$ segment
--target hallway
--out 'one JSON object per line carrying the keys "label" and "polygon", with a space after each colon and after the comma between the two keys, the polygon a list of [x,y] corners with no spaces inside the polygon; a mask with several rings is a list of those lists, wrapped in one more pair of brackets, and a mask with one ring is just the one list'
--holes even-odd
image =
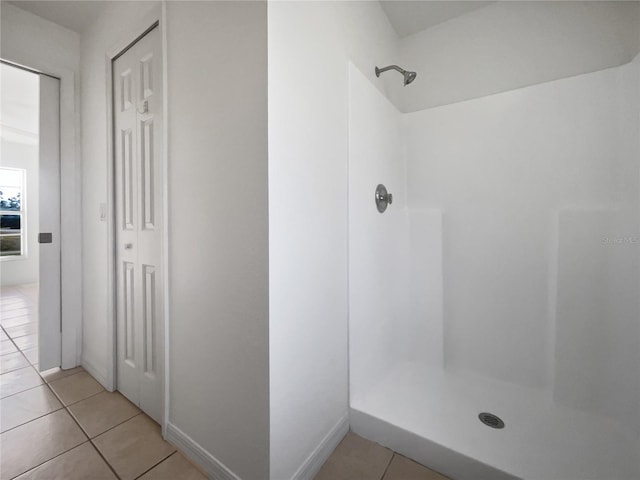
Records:
{"label": "hallway", "polygon": [[0,303],[1,344],[0,371],[0,480],[21,479],[58,479],[151,480],[170,479],[201,480],[206,478],[173,447],[162,439],[159,426],[120,394],[108,392],[83,369],[53,370],[38,374],[37,287],[32,286],[2,287]]}

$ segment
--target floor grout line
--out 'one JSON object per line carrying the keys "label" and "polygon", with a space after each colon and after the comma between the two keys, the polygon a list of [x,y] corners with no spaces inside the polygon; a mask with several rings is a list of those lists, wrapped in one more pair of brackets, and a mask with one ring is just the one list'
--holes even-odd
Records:
{"label": "floor grout line", "polygon": [[61,410],[65,408],[62,405],[61,407],[46,413],[33,418],[20,424],[10,428],[4,431],[0,432],[0,434],[4,434],[34,421]]}
{"label": "floor grout line", "polygon": [[[7,334],[8,338],[8,342],[9,340],[14,346],[14,347],[20,351],[21,351],[13,339]],[[10,353],[16,353],[14,352],[7,352]],[[1,357],[3,355],[1,354],[0,354]],[[6,335],[6,331],[5,329],[5,333]],[[4,331],[4,326],[3,329]],[[5,339],[4,341],[6,341]]]}
{"label": "floor grout line", "polygon": [[394,451],[394,457],[397,456],[402,458],[407,461],[415,463],[421,467],[442,477],[443,479],[448,480],[452,480],[452,479],[428,466],[402,454]]}
{"label": "floor grout line", "polygon": [[[4,315],[2,321],[6,323],[12,323],[9,321],[12,321],[17,318],[21,319],[24,317],[30,318],[35,314],[30,313],[26,314],[25,314],[7,317],[5,316]],[[6,328],[9,328],[23,325],[28,324],[37,323],[36,319],[30,321],[25,321],[25,322],[7,327],[6,325],[2,324],[0,324],[1,325]]]}
{"label": "floor grout line", "polygon": [[144,413],[145,412],[140,411],[140,412],[119,423],[118,424],[111,427],[97,435],[90,437],[91,442],[92,441],[112,430],[119,426],[120,426],[138,416]]}
{"label": "floor grout line", "polygon": [[[67,379],[72,377],[81,373],[89,373],[85,371],[87,370],[82,369],[82,371],[80,371],[67,375],[61,377],[56,379],[46,383],[51,384],[52,384],[61,380]],[[40,376],[46,381],[42,375]],[[65,370],[59,369],[63,372]],[[79,368],[77,367],[72,367],[75,368]]]}
{"label": "floor grout line", "polygon": [[[59,398],[37,369],[32,365],[30,363],[29,367],[24,368],[32,368],[38,376],[43,383],[34,387],[22,391],[31,390],[43,386],[43,385],[59,400],[62,407],[54,411],[41,416],[24,423],[21,426],[25,425],[33,421],[61,410],[65,410],[67,414],[76,424],[75,420],[64,404]],[[84,435],[87,440],[81,443],[50,458],[43,462],[34,466],[28,470],[29,471],[39,467],[44,464],[74,449],[90,440],[83,430],[79,427],[81,431]],[[16,347],[24,357],[24,353],[16,344]],[[27,472],[25,471],[18,474],[15,478]],[[8,398],[14,395],[10,395],[2,398]],[[10,338],[14,344],[15,346],[15,342]],[[15,395],[23,392],[17,392]]]}
{"label": "floor grout line", "polygon": [[384,480],[385,477],[391,464],[393,460],[396,455],[396,451],[392,451],[393,453],[382,475],[380,478],[380,480]]}
{"label": "floor grout line", "polygon": [[[77,425],[78,427],[87,438],[89,442],[94,449],[102,459],[118,480],[121,480],[121,478],[115,470],[115,468],[108,462],[106,458],[94,443],[87,433],[84,430],[77,419],[73,415],[71,411],[66,407],[64,407],[68,414]],[[50,386],[49,389],[53,390]]]}
{"label": "floor grout line", "polygon": [[[32,317],[36,316],[32,313],[27,313],[8,317],[6,315],[2,315],[1,324],[5,329],[19,326],[29,324],[37,323],[37,320]],[[18,324],[12,325],[5,325],[8,323],[12,323],[26,319],[24,318],[29,319]]]}
{"label": "floor grout line", "polygon": [[[67,405],[65,404],[64,403],[58,394],[54,392],[57,398],[58,398],[65,408],[67,408],[83,401],[89,398],[93,397],[102,393],[106,391],[107,390],[102,390],[102,391],[95,393],[92,394],[80,400],[74,401],[74,402]],[[69,377],[65,377],[63,378],[67,378]],[[73,375],[69,376],[70,377]]]}
{"label": "floor grout line", "polygon": [[178,453],[176,449],[174,451],[152,466],[148,469],[143,472],[138,476],[133,479],[137,480],[156,467],[168,459],[175,454]]}
{"label": "floor grout line", "polygon": [[[29,365],[23,368],[32,368],[43,383],[8,396],[1,398],[3,399],[43,386],[47,388],[60,403],[61,407],[44,415],[39,416],[4,432],[2,434],[46,416],[57,412],[63,409],[71,419],[78,427],[81,432],[84,436],[86,440],[77,445],[58,454],[36,465],[24,472],[19,473],[15,478],[18,476],[35,469],[56,458],[86,443],[90,443],[96,451],[97,449],[92,443],[89,437],[59,396],[57,394],[35,366],[31,363],[22,350],[15,342],[12,337],[7,334],[10,340],[21,354],[29,363]],[[98,450],[98,453],[112,471],[118,480],[121,479]],[[71,377],[81,372],[76,373],[56,380],[54,382],[61,379]],[[0,326],[6,335],[5,327],[0,325]],[[31,348],[38,348],[37,346]]]}
{"label": "floor grout line", "polygon": [[[39,419],[62,410],[66,411],[67,415],[77,424],[76,420],[66,407],[60,398],[42,376],[40,372],[29,362],[29,366],[23,368],[32,368],[43,383],[8,396],[1,398],[3,399],[40,387],[44,386],[53,394],[54,398],[59,400],[61,407],[44,415],[32,419],[20,425],[1,433],[3,434],[17,428],[25,425]],[[15,478],[27,472],[35,469],[85,443],[90,442],[89,438],[79,425],[78,426],[83,435],[85,436],[86,440],[77,445],[58,454],[36,465],[24,472],[19,473]],[[17,346],[11,337],[9,337],[21,354],[26,358],[22,349]]]}
{"label": "floor grout line", "polygon": [[[66,407],[70,407],[75,405],[88,399],[104,393],[108,391],[102,387],[102,390],[98,392],[94,393],[91,394],[84,398],[80,400],[75,401],[64,406]],[[69,377],[63,377],[59,380],[66,378],[69,378],[75,375],[75,374],[71,375],[67,376]],[[80,373],[84,373],[82,372],[77,372]],[[87,373],[88,375],[88,372],[84,372]]]}
{"label": "floor grout line", "polygon": [[[31,335],[38,335],[38,331],[34,332],[25,334],[18,335],[14,335],[7,333],[5,334],[12,339],[16,339]],[[11,328],[13,327],[8,327]]]}
{"label": "floor grout line", "polygon": [[[43,385],[47,385],[47,384],[44,380],[42,384],[35,385],[33,386],[6,396],[1,397],[0,400],[11,397],[16,395],[41,386]],[[39,374],[33,365],[29,364],[28,366],[15,370],[5,373],[13,373],[19,370],[22,370],[27,368],[31,368],[35,370],[38,375],[40,375]],[[42,377],[39,378],[42,379]]]}
{"label": "floor grout line", "polygon": [[11,480],[13,480],[24,474],[33,470],[45,464],[50,461],[55,459],[86,443],[88,443],[88,441],[84,441],[79,444],[60,453],[50,458],[45,461],[38,464],[32,467],[25,471],[24,471],[13,477],[11,477]]}
{"label": "floor grout line", "polygon": [[[86,397],[68,404],[66,404],[63,400],[51,386],[51,389],[55,395],[63,405],[66,408],[70,406],[74,405],[87,399],[100,394],[106,391],[101,385],[102,390],[89,395]],[[61,380],[69,378],[82,373],[86,373],[93,379],[90,374],[83,369],[82,371],[66,376],[57,379],[51,382],[46,382],[46,380],[40,375],[42,379],[47,385],[51,385]]]}
{"label": "floor grout line", "polygon": [[5,309],[8,311],[15,309],[24,308],[28,308],[34,306],[30,303],[28,303],[23,300],[19,299],[16,300],[9,303],[0,302],[0,313],[2,308],[2,307],[6,307],[18,305],[18,304],[25,305],[17,308]]}
{"label": "floor grout line", "polygon": [[[66,405],[62,401],[53,389],[50,384],[45,382],[46,385],[56,398],[60,399],[60,402],[63,406],[63,408],[72,420],[78,427],[87,440],[96,451],[106,464],[113,473],[118,480],[122,480],[115,470],[94,444],[88,434],[84,430],[78,421]],[[68,378],[73,376],[77,374],[73,374],[62,378]],[[40,374],[40,372],[37,372],[43,380],[44,380]],[[49,461],[53,459],[47,460]]]}
{"label": "floor grout line", "polygon": [[26,357],[23,352],[19,351],[17,352],[11,352],[14,353],[18,353],[27,361],[27,365],[25,365],[5,371],[0,373],[0,375],[22,369],[22,368],[26,368],[27,366],[31,366],[30,362],[29,361]]}
{"label": "floor grout line", "polygon": [[121,478],[118,474],[115,469],[98,448],[93,441],[93,439],[89,439],[89,442],[94,449],[106,464],[108,467],[113,473],[118,480],[121,480]]}
{"label": "floor grout line", "polygon": [[7,328],[22,327],[26,326],[27,325],[33,325],[37,323],[36,321],[29,321],[27,322],[26,322],[14,325],[8,325],[10,326],[0,324],[1,325],[2,325],[5,330],[7,336],[9,336],[11,335],[7,332],[6,331]]}
{"label": "floor grout line", "polygon": [[35,315],[32,312],[28,313],[20,313],[17,315],[12,315],[12,313],[16,313],[22,310],[32,310],[32,307],[22,307],[1,311],[0,312],[0,317],[2,317],[2,321],[9,320],[16,318],[27,316],[31,316]]}
{"label": "floor grout line", "polygon": [[[61,404],[61,407],[39,416],[5,431],[3,434],[37,420],[57,412],[61,410],[65,410],[67,414],[77,426],[84,436],[86,440],[77,445],[58,454],[34,466],[12,478],[14,479],[47,463],[87,443],[89,443],[112,472],[117,480],[121,480],[120,475],[116,471],[114,467],[102,453],[93,440],[120,426],[138,416],[147,414],[140,410],[134,415],[112,426],[103,432],[91,438],[69,408],[83,401],[108,391],[104,389],[67,405],[66,406],[61,398],[51,385],[63,379],[70,378],[81,373],[89,373],[84,370],[56,379],[48,383],[36,366],[27,358],[23,350],[15,343],[14,338],[6,332],[6,328],[11,328],[33,323],[37,323],[37,319],[33,322],[27,322],[9,327],[0,324],[0,328],[18,351],[9,353],[20,353],[27,361],[28,365],[2,373],[9,373],[28,368],[32,368],[43,383],[3,397],[2,400],[39,387],[45,386]],[[175,450],[154,464],[135,478],[138,479],[177,453],[179,451],[172,445]],[[39,348],[36,346],[24,350],[31,350]],[[21,318],[21,316],[11,317],[12,318]],[[24,316],[31,316],[30,313]],[[18,294],[24,296],[24,294],[20,293]],[[21,335],[20,338],[26,335]]]}
{"label": "floor grout line", "polygon": [[[3,356],[9,355],[15,353],[17,353],[17,351],[9,351],[11,352],[2,353],[1,352],[0,357],[5,357]],[[10,341],[8,340],[3,340],[6,341]]]}
{"label": "floor grout line", "polygon": [[[88,442],[94,449],[102,459],[118,480],[122,480],[113,467],[107,460],[95,445],[92,440],[82,427],[71,411],[69,409],[70,406],[75,404],[83,400],[66,405],[52,387],[51,384],[59,380],[72,377],[84,371],[78,372],[61,378],[48,383],[36,369],[36,372],[45,383],[44,383],[54,396],[59,400],[62,405],[62,407],[73,421],[78,427],[87,440],[78,446]],[[102,391],[89,396],[84,399],[94,396],[102,392]],[[58,455],[46,461],[50,461],[60,455]]]}

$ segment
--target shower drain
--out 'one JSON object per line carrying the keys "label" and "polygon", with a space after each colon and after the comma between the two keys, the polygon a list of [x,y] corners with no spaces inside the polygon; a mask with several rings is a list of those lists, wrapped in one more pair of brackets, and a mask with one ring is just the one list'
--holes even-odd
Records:
{"label": "shower drain", "polygon": [[490,413],[484,412],[479,414],[479,418],[481,422],[490,427],[497,429],[501,429],[505,427],[505,422],[497,416]]}

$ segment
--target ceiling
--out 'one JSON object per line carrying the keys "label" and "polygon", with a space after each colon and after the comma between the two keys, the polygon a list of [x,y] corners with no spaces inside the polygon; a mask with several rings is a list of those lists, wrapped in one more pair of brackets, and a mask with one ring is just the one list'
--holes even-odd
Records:
{"label": "ceiling", "polygon": [[30,0],[16,0],[9,2],[20,8],[74,31],[78,33],[82,33],[97,20],[104,10],[106,4],[111,3],[107,1],[98,1],[86,0],[82,1],[64,0],[32,1]]}
{"label": "ceiling", "polygon": [[[473,10],[483,7],[493,2],[487,1],[460,1],[456,0],[434,1],[417,0],[413,1],[401,0],[388,0],[380,2],[390,22],[400,37],[408,36]],[[46,0],[42,1],[24,0],[12,0],[11,3],[21,8],[76,32],[83,33],[102,13],[108,1],[76,0]]]}
{"label": "ceiling", "polygon": [[400,37],[408,36],[466,13],[483,7],[494,2],[486,1],[459,1],[455,0],[443,1],[422,1],[391,0],[380,2],[390,22]]}

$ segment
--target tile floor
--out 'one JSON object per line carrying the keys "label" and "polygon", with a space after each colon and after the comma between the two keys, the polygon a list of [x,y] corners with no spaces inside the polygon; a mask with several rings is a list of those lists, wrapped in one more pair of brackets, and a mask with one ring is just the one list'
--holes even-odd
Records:
{"label": "tile floor", "polygon": [[448,478],[382,446],[349,432],[323,466],[314,480],[448,480]]}
{"label": "tile floor", "polygon": [[[38,373],[37,286],[2,287],[0,294],[0,480],[103,480],[204,480],[205,476],[160,436],[160,427],[119,393],[109,393],[82,368]],[[321,469],[314,480],[447,480],[445,477],[384,447],[364,439],[350,432],[342,441]]]}
{"label": "tile floor", "polygon": [[63,371],[58,369],[38,374],[37,342],[37,287],[32,286],[2,287],[0,300],[0,480],[103,480],[167,480],[171,479],[204,480],[204,476],[176,450],[162,439],[159,426],[121,395],[108,392],[84,370],[80,368]]}

